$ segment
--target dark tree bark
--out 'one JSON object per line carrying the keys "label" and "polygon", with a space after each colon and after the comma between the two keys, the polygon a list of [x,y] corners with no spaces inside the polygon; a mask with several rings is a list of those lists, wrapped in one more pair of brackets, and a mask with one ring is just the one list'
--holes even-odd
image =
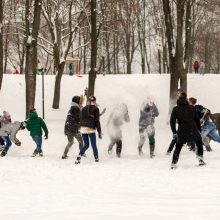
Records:
{"label": "dark tree bark", "polygon": [[97,24],[96,17],[96,0],[91,0],[91,61],[89,74],[88,91],[88,96],[94,95],[95,85],[96,76],[97,72],[96,66],[97,62],[97,33],[96,22]]}
{"label": "dark tree bark", "polygon": [[1,89],[3,77],[3,58],[4,54],[3,49],[3,0],[0,0],[0,91]]}
{"label": "dark tree bark", "polygon": [[26,43],[25,41],[26,49],[25,71],[26,89],[26,116],[27,118],[30,110],[30,109],[34,108],[35,102],[36,83],[37,63],[37,42],[40,24],[41,7],[42,0],[35,0],[34,3],[34,11],[33,24],[30,23],[30,12],[31,2],[30,0],[26,0],[25,10],[25,14],[26,36]]}

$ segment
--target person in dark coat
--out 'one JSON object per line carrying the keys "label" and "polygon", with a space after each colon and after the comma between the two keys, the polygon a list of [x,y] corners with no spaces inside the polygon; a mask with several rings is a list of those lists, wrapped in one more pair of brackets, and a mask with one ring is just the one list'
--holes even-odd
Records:
{"label": "person in dark coat", "polygon": [[79,131],[80,125],[80,105],[79,107],[80,101],[80,97],[78,96],[74,96],[72,99],[71,107],[67,115],[66,122],[65,120],[64,132],[67,137],[68,141],[68,143],[66,147],[62,156],[62,159],[66,159],[69,150],[73,144],[74,142],[74,137],[75,137],[79,144],[79,148],[80,150],[83,146],[83,141],[81,135]]}
{"label": "person in dark coat", "polygon": [[81,149],[77,158],[75,164],[79,164],[81,160],[81,158],[85,153],[85,152],[89,147],[89,139],[90,141],[92,146],[94,158],[95,158],[95,162],[99,162],[98,151],[96,143],[96,129],[98,132],[98,136],[100,139],[102,138],[100,121],[99,120],[100,114],[99,109],[96,104],[96,97],[94,96],[90,96],[89,98],[86,106],[82,108],[81,116],[80,131],[81,132],[84,144],[83,148]]}
{"label": "person in dark coat", "polygon": [[[176,142],[176,137],[175,135],[170,143],[169,147],[166,153],[166,155],[170,155],[175,146]],[[187,96],[185,92],[181,89],[177,89],[177,94],[176,92],[177,100],[181,97],[185,97],[186,99]]]}
{"label": "person in dark coat", "polygon": [[[175,169],[177,166],[178,161],[181,150],[183,145],[187,142],[195,142],[197,146],[197,153],[199,161],[199,165],[205,165],[205,163],[203,160],[203,149],[201,137],[200,135],[201,129],[200,121],[197,113],[193,106],[190,106],[186,97],[180,97],[177,101],[177,106],[173,108],[170,119],[170,124],[173,135],[174,136],[176,136],[177,140],[176,146],[173,155],[171,169]],[[176,123],[178,123],[178,131],[176,128]]]}

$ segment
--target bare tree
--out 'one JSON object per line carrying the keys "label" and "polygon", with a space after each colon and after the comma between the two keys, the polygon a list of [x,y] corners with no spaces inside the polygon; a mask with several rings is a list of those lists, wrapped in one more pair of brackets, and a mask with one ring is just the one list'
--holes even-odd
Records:
{"label": "bare tree", "polygon": [[37,52],[37,46],[38,36],[40,24],[40,19],[42,4],[42,0],[35,0],[34,2],[33,17],[31,14],[31,3],[33,3],[29,0],[26,0],[25,9],[25,14],[26,36],[26,43],[25,41],[26,49],[25,71],[26,89],[26,117],[28,117],[29,111],[34,107],[35,103],[36,82],[37,64],[38,57]]}
{"label": "bare tree", "polygon": [[0,90],[1,90],[3,75],[3,0],[0,0]]}

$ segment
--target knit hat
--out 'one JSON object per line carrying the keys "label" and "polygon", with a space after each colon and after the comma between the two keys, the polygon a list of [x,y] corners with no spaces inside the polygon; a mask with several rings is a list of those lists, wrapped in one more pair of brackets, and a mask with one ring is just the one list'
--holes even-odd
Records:
{"label": "knit hat", "polygon": [[78,104],[80,103],[80,97],[79,96],[75,96],[72,98],[72,102],[74,102]]}

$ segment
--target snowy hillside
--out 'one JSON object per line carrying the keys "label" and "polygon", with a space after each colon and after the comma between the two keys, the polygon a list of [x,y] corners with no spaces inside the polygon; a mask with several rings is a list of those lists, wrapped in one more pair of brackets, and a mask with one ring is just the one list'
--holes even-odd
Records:
{"label": "snowy hillside", "polygon": [[[44,158],[31,158],[35,145],[26,130],[18,132],[18,138],[22,143],[22,147],[12,146],[6,157],[0,159],[0,220],[61,220],[117,220],[146,220],[185,220],[220,220],[220,143],[210,142],[214,152],[204,152],[204,156],[207,166],[198,168],[195,155],[184,147],[181,154],[177,170],[170,170],[171,156],[164,155],[172,138],[170,128],[166,123],[168,108],[169,82],[169,75],[137,75],[97,76],[95,95],[101,111],[106,106],[107,112],[100,118],[103,132],[103,139],[97,141],[100,157],[100,163],[94,163],[91,147],[87,152],[87,157],[82,159],[81,165],[75,165],[74,162],[78,153],[78,144],[74,143],[67,160],[60,159],[67,142],[64,132],[64,122],[69,109],[72,96],[83,94],[84,90],[87,85],[87,76],[80,77],[63,75],[62,84],[60,110],[51,109],[52,103],[55,76],[45,76],[45,120],[49,129],[49,139],[43,142]],[[149,158],[149,146],[147,141],[144,146],[144,156],[140,157],[137,152],[137,147],[139,138],[138,127],[139,111],[141,104],[148,95],[153,96],[160,112],[155,124],[156,130],[156,156],[153,160]],[[25,83],[24,76],[10,75],[4,75],[2,89],[0,93],[0,114],[4,109],[10,112],[13,120],[24,120],[25,110]],[[208,75],[202,76],[193,74],[188,76],[188,95],[197,98],[199,103],[211,109],[213,113],[220,112],[220,106],[215,94],[219,94],[220,76],[216,75]],[[115,158],[115,147],[113,155],[109,156],[107,152],[109,141],[106,129],[106,124],[112,109],[119,102],[127,103],[131,122],[122,126],[123,136],[122,158]],[[36,108],[41,117],[41,79],[38,75],[36,102]]]}

